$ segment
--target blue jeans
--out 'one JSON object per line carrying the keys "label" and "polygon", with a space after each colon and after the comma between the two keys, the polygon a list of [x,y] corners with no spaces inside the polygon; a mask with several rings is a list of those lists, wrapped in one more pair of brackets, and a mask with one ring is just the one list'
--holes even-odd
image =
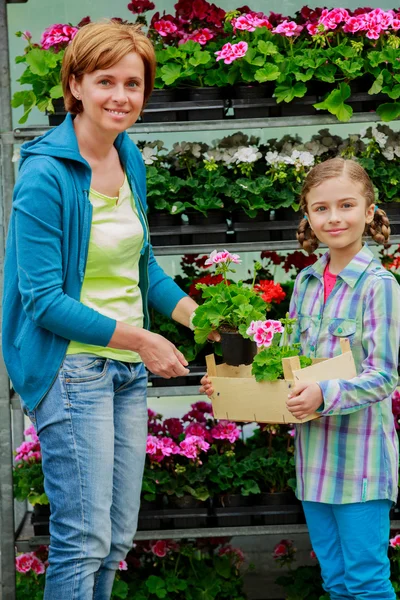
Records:
{"label": "blue jeans", "polygon": [[325,591],[330,594],[331,600],[397,600],[390,579],[390,563],[388,557],[388,547],[390,528],[389,512],[392,504],[389,500],[366,501],[368,502],[338,505],[313,502],[302,502],[313,548],[320,563]]}
{"label": "blue jeans", "polygon": [[34,411],[26,411],[37,429],[42,449],[45,489],[51,507],[49,563],[46,575],[45,600],[109,600],[116,571],[129,550],[136,530],[147,437],[147,402],[146,398],[147,374],[142,363],[130,364],[86,354],[67,355],[51,389]]}

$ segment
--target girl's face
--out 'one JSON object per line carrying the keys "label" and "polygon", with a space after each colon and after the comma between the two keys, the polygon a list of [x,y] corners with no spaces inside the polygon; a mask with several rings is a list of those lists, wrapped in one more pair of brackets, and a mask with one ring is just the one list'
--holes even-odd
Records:
{"label": "girl's face", "polygon": [[330,249],[342,250],[351,247],[362,246],[362,238],[366,223],[371,223],[374,217],[374,204],[367,207],[362,184],[353,181],[345,175],[328,179],[318,186],[311,189],[307,195],[307,211],[310,224],[316,236],[321,243],[325,243]]}
{"label": "girl's face", "polygon": [[118,63],[107,69],[100,69],[85,74],[79,82],[72,75],[70,83],[72,93],[82,101],[84,111],[80,115],[80,119],[88,119],[98,128],[117,134],[131,127],[137,120],[143,107],[144,97],[145,69],[143,61],[137,53],[131,52],[121,59]]}

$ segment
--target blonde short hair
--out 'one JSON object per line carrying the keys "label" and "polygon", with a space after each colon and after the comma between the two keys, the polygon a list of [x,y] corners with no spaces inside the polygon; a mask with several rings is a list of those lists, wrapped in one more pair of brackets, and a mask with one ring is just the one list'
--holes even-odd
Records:
{"label": "blonde short hair", "polygon": [[[359,183],[362,187],[362,193],[366,200],[366,208],[375,202],[374,188],[372,182],[364,168],[354,160],[340,157],[335,157],[318,164],[311,169],[306,178],[303,185],[300,197],[300,209],[303,215],[308,216],[307,195],[311,189],[317,187],[328,179],[346,175],[349,179],[355,183]],[[365,234],[370,235],[375,242],[379,244],[387,245],[390,237],[390,224],[387,215],[383,210],[378,208],[374,213],[374,217],[371,223],[366,225]],[[311,255],[318,248],[319,242],[310,226],[308,218],[302,218],[299,225],[296,237],[301,247]]]}
{"label": "blonde short hair", "polygon": [[114,65],[131,52],[137,53],[141,58],[144,64],[145,77],[144,88],[144,106],[150,96],[154,86],[156,63],[155,51],[151,42],[142,31],[140,25],[126,24],[111,20],[91,23],[82,27],[67,48],[63,58],[61,73],[62,84],[65,108],[69,112],[76,115],[83,111],[82,103],[73,96],[69,84],[70,76],[74,75],[78,81],[86,74],[99,69],[107,69]]}

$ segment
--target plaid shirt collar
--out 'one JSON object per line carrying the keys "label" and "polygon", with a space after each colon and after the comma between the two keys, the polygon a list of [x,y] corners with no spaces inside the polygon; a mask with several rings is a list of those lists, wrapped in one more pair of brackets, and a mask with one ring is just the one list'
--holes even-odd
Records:
{"label": "plaid shirt collar", "polygon": [[[366,243],[365,243],[363,247],[358,253],[338,276],[339,277],[352,288],[354,288],[361,275],[364,273],[374,258],[372,253]],[[321,281],[322,281],[325,269],[329,261],[330,256],[328,251],[315,263],[307,268],[307,272],[303,275],[306,277],[315,276]]]}

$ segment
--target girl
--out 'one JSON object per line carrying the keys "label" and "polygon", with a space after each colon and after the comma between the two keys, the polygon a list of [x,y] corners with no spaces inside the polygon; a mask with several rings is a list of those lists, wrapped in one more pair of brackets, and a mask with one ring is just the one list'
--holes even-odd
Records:
{"label": "girl", "polygon": [[15,189],[7,246],[3,311],[3,351],[7,368],[24,409],[36,426],[42,449],[45,489],[51,505],[49,566],[46,575],[45,600],[106,600],[110,597],[116,570],[130,548],[136,528],[147,435],[146,369],[167,378],[187,373],[185,357],[167,339],[149,331],[149,305],[188,327],[196,305],[159,267],[152,253],[147,223],[145,170],[141,155],[125,131],[135,123],[151,93],[155,74],[155,53],[150,41],[138,27],[112,21],[85,25],[65,51],[62,68],[64,100],[69,114],[61,125],[22,147],[19,177]]}
{"label": "girl", "polygon": [[[302,500],[312,544],[321,565],[324,588],[333,600],[395,600],[396,596],[389,579],[390,573],[388,556],[389,510],[397,498],[398,462],[398,443],[391,407],[391,396],[398,382],[397,366],[400,337],[400,289],[394,277],[380,265],[362,239],[366,231],[379,243],[387,243],[390,234],[389,222],[384,212],[375,206],[373,186],[364,169],[354,161],[335,158],[315,166],[306,178],[301,195],[301,208],[304,215],[297,236],[302,247],[311,254],[321,242],[328,246],[328,252],[297,276],[289,314],[298,320],[291,341],[301,343],[302,353],[314,357],[332,357],[340,354],[340,338],[349,338],[359,375],[350,381],[340,379],[297,384],[290,394],[286,405],[298,420],[316,411],[321,412],[321,418],[297,425],[296,447],[297,497]],[[205,377],[202,390],[210,395],[210,381]]]}

